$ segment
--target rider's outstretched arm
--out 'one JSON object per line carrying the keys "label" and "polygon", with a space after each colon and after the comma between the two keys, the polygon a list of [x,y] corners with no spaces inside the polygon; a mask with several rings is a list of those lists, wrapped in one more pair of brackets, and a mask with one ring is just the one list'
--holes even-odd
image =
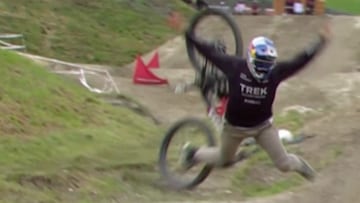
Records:
{"label": "rider's outstretched arm", "polygon": [[321,35],[319,35],[319,39],[315,42],[309,47],[295,56],[294,58],[288,61],[283,62],[279,62],[275,69],[274,68],[274,73],[276,77],[279,81],[282,81],[292,76],[302,69],[313,59],[321,52],[327,43],[327,39]]}
{"label": "rider's outstretched arm", "polygon": [[226,53],[222,53],[218,51],[217,52],[215,48],[213,45],[203,41],[201,41],[194,36],[192,35],[188,32],[186,32],[185,37],[189,42],[193,44],[198,51],[225,74],[227,76],[229,76],[234,75],[235,67],[237,66],[236,64],[238,60],[238,58],[234,56],[227,55]]}

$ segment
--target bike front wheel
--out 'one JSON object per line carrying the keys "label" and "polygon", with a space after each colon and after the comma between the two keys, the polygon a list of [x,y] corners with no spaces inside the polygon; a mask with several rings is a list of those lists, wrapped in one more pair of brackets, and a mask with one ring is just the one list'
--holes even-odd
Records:
{"label": "bike front wheel", "polygon": [[[205,180],[211,172],[213,168],[213,166],[206,164],[195,166],[185,172],[178,168],[180,163],[179,162],[179,153],[184,145],[184,144],[190,142],[194,147],[207,146],[216,146],[216,141],[212,130],[205,122],[195,118],[186,118],[179,121],[172,125],[166,133],[161,144],[159,156],[159,167],[161,175],[164,179],[169,187],[176,189],[191,189],[197,186]],[[173,171],[172,169],[173,163],[175,166]]]}

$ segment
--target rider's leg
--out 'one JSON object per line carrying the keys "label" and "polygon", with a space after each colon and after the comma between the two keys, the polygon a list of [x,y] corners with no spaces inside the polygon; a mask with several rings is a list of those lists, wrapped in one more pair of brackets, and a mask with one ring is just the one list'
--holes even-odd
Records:
{"label": "rider's leg", "polygon": [[224,125],[224,128],[222,133],[220,142],[221,142],[219,147],[201,147],[193,151],[192,162],[195,163],[200,163],[198,162],[207,163],[219,167],[224,167],[233,164],[238,147],[245,136],[240,134],[232,127],[228,125]]}
{"label": "rider's leg", "polygon": [[274,163],[277,168],[281,171],[285,172],[292,171],[296,171],[305,178],[311,181],[315,178],[315,172],[309,164],[299,156],[292,154],[287,154],[286,150],[281,142],[280,138],[279,138],[277,129],[272,125],[264,129],[256,138],[257,143],[266,151]]}
{"label": "rider's leg", "polygon": [[265,128],[269,124],[265,123],[254,128],[246,129],[232,126],[226,123],[225,123],[223,128],[223,132],[221,138],[221,142],[220,147],[202,147],[194,151],[193,152],[192,159],[194,163],[201,162],[212,164],[219,167],[226,167],[231,165],[235,163],[238,155],[236,153],[238,148],[242,141],[246,138],[255,136]]}
{"label": "rider's leg", "polygon": [[222,133],[220,142],[221,142],[219,147],[206,147],[204,146],[197,149],[193,148],[189,146],[184,150],[186,155],[181,157],[186,157],[185,163],[183,163],[184,167],[188,168],[194,164],[201,162],[210,164],[219,167],[224,167],[232,165],[235,162],[237,149],[244,138],[248,137],[248,135],[242,131],[235,127],[231,126],[227,124],[224,124],[223,132]]}

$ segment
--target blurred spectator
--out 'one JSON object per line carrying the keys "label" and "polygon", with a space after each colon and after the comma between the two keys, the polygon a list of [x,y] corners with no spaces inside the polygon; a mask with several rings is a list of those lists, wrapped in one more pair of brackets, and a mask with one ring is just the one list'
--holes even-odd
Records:
{"label": "blurred spectator", "polygon": [[286,0],[285,5],[285,12],[288,14],[293,14],[294,13],[293,10],[294,4],[294,0]]}
{"label": "blurred spectator", "polygon": [[315,4],[315,0],[307,0],[306,3],[306,14],[311,15],[315,14],[314,13]]}
{"label": "blurred spectator", "polygon": [[239,0],[236,4],[234,10],[236,14],[244,14],[246,10],[246,5],[244,1],[243,0]]}
{"label": "blurred spectator", "polygon": [[304,14],[304,6],[302,2],[300,1],[302,0],[295,0],[294,4],[293,5],[293,10],[294,14],[300,15]]}
{"label": "blurred spectator", "polygon": [[254,15],[258,15],[260,12],[260,6],[257,0],[253,0],[251,6],[251,14]]}

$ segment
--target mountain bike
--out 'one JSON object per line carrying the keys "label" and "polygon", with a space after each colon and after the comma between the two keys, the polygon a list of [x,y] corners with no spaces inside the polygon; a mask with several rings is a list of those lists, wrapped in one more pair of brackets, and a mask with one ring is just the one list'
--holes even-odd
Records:
{"label": "mountain bike", "polygon": [[[207,164],[197,166],[185,172],[177,168],[179,156],[176,152],[180,152],[183,145],[188,142],[186,136],[192,139],[191,143],[200,146],[206,145],[211,146],[216,146],[216,138],[214,127],[220,132],[222,127],[224,112],[224,108],[226,108],[226,100],[228,93],[228,86],[226,77],[212,64],[205,58],[198,53],[192,44],[186,41],[186,48],[189,59],[195,72],[195,80],[191,85],[198,88],[208,109],[208,116],[212,122],[207,122],[203,119],[192,117],[185,118],[178,121],[171,126],[165,134],[161,144],[159,155],[159,166],[160,172],[169,187],[176,189],[191,189],[197,186],[205,180],[209,175],[214,167]],[[243,55],[243,44],[240,30],[235,20],[230,13],[217,9],[206,8],[194,15],[189,24],[189,31],[196,36],[209,41],[217,51],[235,55]],[[209,24],[205,24],[204,28],[200,24],[209,19],[211,24],[217,24],[218,30],[213,30],[209,29]],[[243,153],[238,157],[238,161],[243,160],[253,152],[248,153]],[[175,163],[175,168],[172,172],[170,164]],[[215,33],[215,37],[207,37],[207,35]],[[225,28],[218,28],[221,22]],[[220,103],[222,110],[217,112]],[[175,144],[177,139],[181,139],[179,143]],[[232,38],[234,42],[227,42]],[[230,34],[230,37],[223,38],[225,36]],[[182,130],[185,133],[181,134]]]}

